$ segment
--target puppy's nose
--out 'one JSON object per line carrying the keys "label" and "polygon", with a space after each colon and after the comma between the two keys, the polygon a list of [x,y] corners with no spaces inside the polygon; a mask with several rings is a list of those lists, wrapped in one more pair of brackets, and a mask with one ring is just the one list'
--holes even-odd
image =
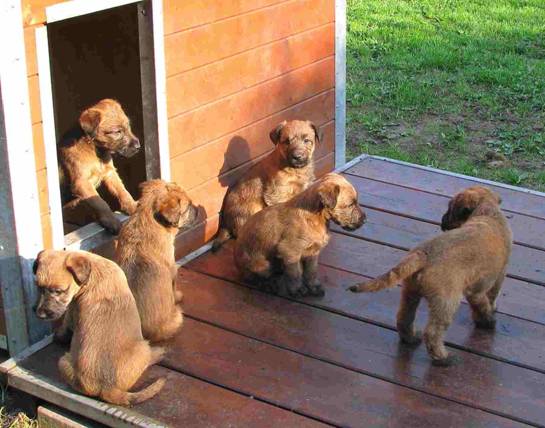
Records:
{"label": "puppy's nose", "polygon": [[131,139],[130,146],[136,149],[139,149],[141,145],[140,146],[140,142],[138,138]]}
{"label": "puppy's nose", "polygon": [[37,309],[36,312],[36,316],[40,319],[46,319],[50,317],[51,313],[50,311],[43,309]]}
{"label": "puppy's nose", "polygon": [[301,152],[296,152],[292,154],[292,158],[297,161],[304,160],[305,156],[305,154]]}

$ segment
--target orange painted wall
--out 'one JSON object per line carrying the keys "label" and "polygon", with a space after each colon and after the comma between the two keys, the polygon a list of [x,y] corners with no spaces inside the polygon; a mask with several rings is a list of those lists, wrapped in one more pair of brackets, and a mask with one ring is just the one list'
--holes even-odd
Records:
{"label": "orange painted wall", "polygon": [[[197,248],[212,237],[217,228],[219,210],[228,185],[235,182],[242,172],[273,148],[268,136],[269,130],[282,120],[293,118],[308,118],[321,127],[326,137],[316,153],[317,173],[322,174],[333,169],[334,161],[334,0],[236,0],[228,1],[206,0],[163,0],[164,16],[168,123],[172,179],[182,185],[206,213],[196,227],[180,236],[177,241],[178,257]],[[22,0],[31,109],[42,222],[45,246],[51,246],[50,223],[34,34],[34,30],[45,23],[45,7],[61,1],[57,0]]]}

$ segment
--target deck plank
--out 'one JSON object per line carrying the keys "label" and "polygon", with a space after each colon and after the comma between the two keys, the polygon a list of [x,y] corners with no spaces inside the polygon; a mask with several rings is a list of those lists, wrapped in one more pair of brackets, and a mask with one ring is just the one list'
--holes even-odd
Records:
{"label": "deck plank", "polygon": [[[375,244],[340,235],[334,235],[328,248],[321,259],[329,264],[320,266],[320,278],[326,290],[326,295],[323,299],[307,298],[298,300],[307,304],[378,324],[395,330],[395,320],[400,297],[400,287],[366,295],[354,295],[345,291],[348,286],[382,273],[379,266],[388,262],[386,257],[395,258],[401,251],[386,247],[388,253]],[[474,328],[469,307],[464,303],[457,312],[453,322],[446,335],[446,342],[469,351],[487,355],[516,364],[539,370],[545,371],[545,326],[500,313],[496,314],[497,327],[495,332],[485,331]],[[206,255],[192,262],[188,268],[234,282],[239,282],[238,274],[232,262],[232,257],[229,246],[216,255]],[[419,308],[416,325],[422,328],[427,317],[427,305],[423,301]],[[503,296],[498,303],[501,309]],[[328,258],[331,251],[334,255]]]}
{"label": "deck plank", "polygon": [[[447,196],[451,196],[466,187],[481,184],[471,179],[453,176],[439,172],[425,170],[414,166],[405,165],[378,159],[367,158],[345,171],[348,173],[370,179],[382,181]],[[528,193],[525,189],[515,190],[500,186],[484,184],[492,188],[502,196],[504,209],[524,214],[536,216],[545,219],[545,196]]]}
{"label": "deck plank", "polygon": [[445,398],[474,406],[503,415],[509,415],[522,421],[538,424],[543,422],[543,401],[545,403],[544,374],[459,350],[454,351],[462,360],[459,365],[445,369],[433,367],[423,346],[412,351],[400,345],[395,331],[260,292],[185,269],[181,269],[181,282],[184,295],[183,305],[185,313],[197,319],[206,321],[220,327],[353,370],[368,374]]}
{"label": "deck plank", "polygon": [[[166,368],[155,366],[147,371],[135,387],[136,390],[161,376],[165,376],[167,381],[162,391],[155,397],[143,403],[133,406],[131,410],[173,427],[183,426],[194,427],[223,427],[228,426],[253,427],[257,426],[272,427],[298,426],[311,427],[321,427],[325,425],[313,420],[225,389]],[[49,377],[53,383],[64,384],[57,369],[57,361],[66,350],[60,346],[52,344],[23,361],[22,366],[34,372]]]}
{"label": "deck plank", "polygon": [[[336,232],[405,250],[410,250],[420,243],[441,233],[439,226],[409,218],[402,217],[372,209],[366,209],[367,221],[365,225],[356,231],[345,231],[333,224],[331,230]],[[508,276],[515,279],[508,282],[517,284],[517,289],[527,289],[530,294],[534,295],[539,299],[535,302],[538,306],[538,310],[545,316],[545,288],[540,284],[545,278],[544,272],[541,267],[545,267],[545,252],[518,245],[514,245],[508,268]],[[516,313],[515,316],[524,317],[525,313]],[[527,282],[529,278],[533,283]]]}
{"label": "deck plank", "polygon": [[176,338],[164,362],[167,366],[248,394],[260,399],[293,409],[339,426],[400,426],[407,427],[458,426],[477,425],[481,426],[510,425],[514,422],[491,414],[365,375],[292,352],[191,319],[186,319],[184,326]]}
{"label": "deck plank", "polygon": [[[360,203],[365,207],[387,212],[401,216],[412,218],[438,225],[447,208],[449,199],[445,196],[435,195],[394,185],[353,176],[347,176],[358,191]],[[530,246],[538,250],[545,250],[545,221],[540,219],[518,214],[506,212],[505,214],[513,231],[514,241],[522,245]]]}

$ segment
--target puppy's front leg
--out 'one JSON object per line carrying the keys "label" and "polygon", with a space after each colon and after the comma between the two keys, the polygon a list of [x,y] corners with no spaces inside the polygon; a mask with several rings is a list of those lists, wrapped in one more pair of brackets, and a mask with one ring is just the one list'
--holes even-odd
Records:
{"label": "puppy's front leg", "polygon": [[297,260],[289,263],[284,263],[284,271],[282,276],[280,280],[280,289],[286,289],[290,296],[303,296],[307,294],[307,289],[303,286],[302,281],[302,277],[303,271],[301,261]]}
{"label": "puppy's front leg", "polygon": [[117,219],[108,205],[98,194],[96,190],[92,184],[86,180],[82,179],[75,182],[72,187],[73,194],[79,198],[83,202],[87,204],[92,211],[96,214],[98,222],[105,228],[113,234],[117,234],[121,227],[121,222]]}
{"label": "puppy's front leg", "polygon": [[116,170],[114,168],[104,180],[104,183],[109,192],[119,201],[120,205],[122,211],[131,216],[136,210],[137,204],[134,200],[132,196],[126,189],[123,183]]}
{"label": "puppy's front leg", "polygon": [[322,286],[317,276],[318,272],[318,255],[314,256],[303,258],[303,280],[304,284],[308,289],[311,295],[314,296],[321,297],[325,294]]}
{"label": "puppy's front leg", "polygon": [[74,318],[74,308],[70,305],[64,315],[60,325],[55,329],[54,335],[54,339],[57,343],[66,344],[70,343],[73,332]]}

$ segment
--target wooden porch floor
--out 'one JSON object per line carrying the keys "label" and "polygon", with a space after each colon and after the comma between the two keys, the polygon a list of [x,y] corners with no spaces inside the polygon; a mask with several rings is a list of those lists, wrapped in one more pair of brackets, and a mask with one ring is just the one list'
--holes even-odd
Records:
{"label": "wooden porch floor", "polygon": [[[185,322],[162,365],[149,370],[143,384],[161,375],[168,377],[165,389],[155,398],[132,409],[127,415],[142,426],[153,423],[138,417],[151,417],[158,425],[183,426],[252,426],[361,426],[444,427],[545,425],[545,197],[502,187],[495,188],[504,197],[502,206],[511,223],[516,241],[508,274],[499,299],[496,332],[474,330],[468,305],[462,304],[447,336],[448,348],[463,361],[451,368],[432,367],[424,345],[412,350],[400,345],[394,326],[399,297],[399,289],[355,296],[345,291],[347,285],[380,274],[396,263],[409,248],[440,231],[438,225],[451,195],[474,182],[466,179],[368,157],[344,172],[357,189],[369,220],[359,231],[346,232],[334,227],[331,239],[321,258],[321,277],[327,293],[324,298],[291,299],[269,295],[240,283],[232,261],[231,244],[215,255],[208,253],[180,268],[180,285],[184,293]],[[21,363],[21,368],[47,382],[62,386],[55,366],[64,349],[52,344]],[[418,325],[426,323],[426,303],[421,304]],[[102,404],[105,413],[115,416],[117,409]]]}

